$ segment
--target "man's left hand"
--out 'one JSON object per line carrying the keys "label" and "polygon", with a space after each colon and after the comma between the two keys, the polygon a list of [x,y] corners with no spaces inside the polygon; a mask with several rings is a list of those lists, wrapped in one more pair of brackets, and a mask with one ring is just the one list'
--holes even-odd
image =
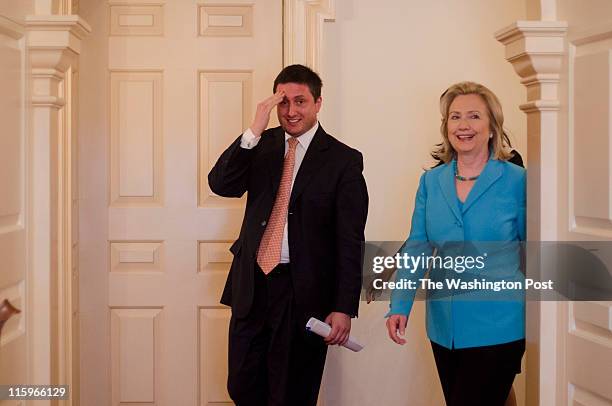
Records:
{"label": "man's left hand", "polygon": [[351,326],[351,320],[350,316],[344,313],[338,312],[332,312],[326,317],[325,322],[332,327],[331,333],[324,339],[327,345],[341,345],[345,344],[348,340],[350,332]]}

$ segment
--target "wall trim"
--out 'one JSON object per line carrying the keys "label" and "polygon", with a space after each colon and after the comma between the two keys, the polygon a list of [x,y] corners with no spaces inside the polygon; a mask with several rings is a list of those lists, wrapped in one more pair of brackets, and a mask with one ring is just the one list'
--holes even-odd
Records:
{"label": "wall trim", "polygon": [[45,347],[30,341],[30,359],[36,361],[36,369],[31,363],[31,384],[70,384],[73,397],[65,404],[78,405],[78,353],[78,284],[78,279],[73,271],[73,243],[79,237],[72,234],[73,211],[72,207],[75,184],[72,167],[75,159],[73,148],[76,131],[73,127],[75,110],[74,99],[77,84],[73,82],[73,75],[78,69],[78,56],[81,50],[81,40],[92,30],[87,23],[77,15],[37,15],[25,17],[26,43],[30,69],[32,162],[30,180],[30,199],[32,203],[32,214],[30,254],[33,263],[31,274],[32,287],[29,291],[30,314],[32,333],[38,343],[46,341]]}
{"label": "wall trim", "polygon": [[[527,202],[528,210],[527,221],[528,241],[556,241],[559,215],[555,205],[559,195],[558,176],[558,127],[562,105],[559,99],[559,87],[566,51],[567,22],[549,20],[550,13],[554,8],[554,1],[545,0],[540,5],[542,10],[547,9],[547,21],[518,21],[498,31],[495,36],[505,47],[506,60],[511,63],[527,90],[527,101],[519,106],[527,115],[528,142],[527,165]],[[526,404],[550,405],[561,404],[556,398],[559,391],[559,369],[556,364],[558,352],[564,343],[558,342],[556,336],[562,311],[553,303],[527,302],[526,324]],[[537,274],[540,267],[538,260],[527,264],[527,274]]]}
{"label": "wall trim", "polygon": [[284,14],[283,18],[284,22],[283,37],[283,62],[285,66],[293,64],[303,64],[316,71],[320,70],[321,58],[321,50],[323,34],[323,23],[327,21],[335,21],[335,0],[284,0]]}
{"label": "wall trim", "polygon": [[528,89],[527,99],[528,103],[520,108],[530,109],[539,105],[548,110],[553,106],[548,102],[554,102],[558,104],[557,93],[561,67],[565,53],[565,37],[567,30],[567,23],[556,21],[518,21],[498,31],[495,35],[496,39],[505,45],[505,52],[506,60],[512,64],[521,81]]}

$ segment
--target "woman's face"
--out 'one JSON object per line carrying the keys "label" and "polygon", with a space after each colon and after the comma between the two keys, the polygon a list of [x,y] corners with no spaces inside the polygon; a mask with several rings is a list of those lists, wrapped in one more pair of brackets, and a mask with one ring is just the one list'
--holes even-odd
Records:
{"label": "woman's face", "polygon": [[450,106],[448,115],[447,128],[448,139],[458,155],[464,154],[475,155],[484,154],[488,155],[488,144],[490,132],[490,121],[487,107],[483,99],[478,94],[470,94],[456,96]]}

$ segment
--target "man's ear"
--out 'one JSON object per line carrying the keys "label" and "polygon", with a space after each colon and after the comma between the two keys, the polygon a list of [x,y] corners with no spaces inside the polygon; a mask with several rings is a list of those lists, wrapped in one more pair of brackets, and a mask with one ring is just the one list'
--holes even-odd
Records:
{"label": "man's ear", "polygon": [[320,96],[316,99],[315,104],[316,106],[317,104],[317,113],[321,107],[322,101],[322,97]]}

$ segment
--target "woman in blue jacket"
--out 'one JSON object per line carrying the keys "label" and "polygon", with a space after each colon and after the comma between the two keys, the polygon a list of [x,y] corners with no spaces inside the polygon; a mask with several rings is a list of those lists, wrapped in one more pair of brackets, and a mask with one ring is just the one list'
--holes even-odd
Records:
{"label": "woman in blue jacket", "polygon": [[[445,163],[427,171],[421,177],[416,197],[409,238],[399,254],[422,257],[423,261],[417,269],[398,269],[397,279],[420,281],[429,269],[428,279],[442,283],[446,289],[427,292],[427,329],[447,405],[491,406],[504,405],[516,374],[520,372],[521,359],[525,349],[524,304],[519,242],[525,240],[525,169],[508,162],[511,154],[503,126],[503,113],[497,97],[486,87],[472,82],[461,82],[450,87],[440,98],[442,142],[431,155]],[[392,293],[387,325],[390,338],[398,344],[406,343],[403,337],[416,289],[396,289]],[[450,279],[463,282],[475,281],[476,287],[458,289],[446,284]],[[516,289],[501,285],[501,291],[483,288],[485,281],[504,283]],[[465,271],[468,262],[472,267]]]}

